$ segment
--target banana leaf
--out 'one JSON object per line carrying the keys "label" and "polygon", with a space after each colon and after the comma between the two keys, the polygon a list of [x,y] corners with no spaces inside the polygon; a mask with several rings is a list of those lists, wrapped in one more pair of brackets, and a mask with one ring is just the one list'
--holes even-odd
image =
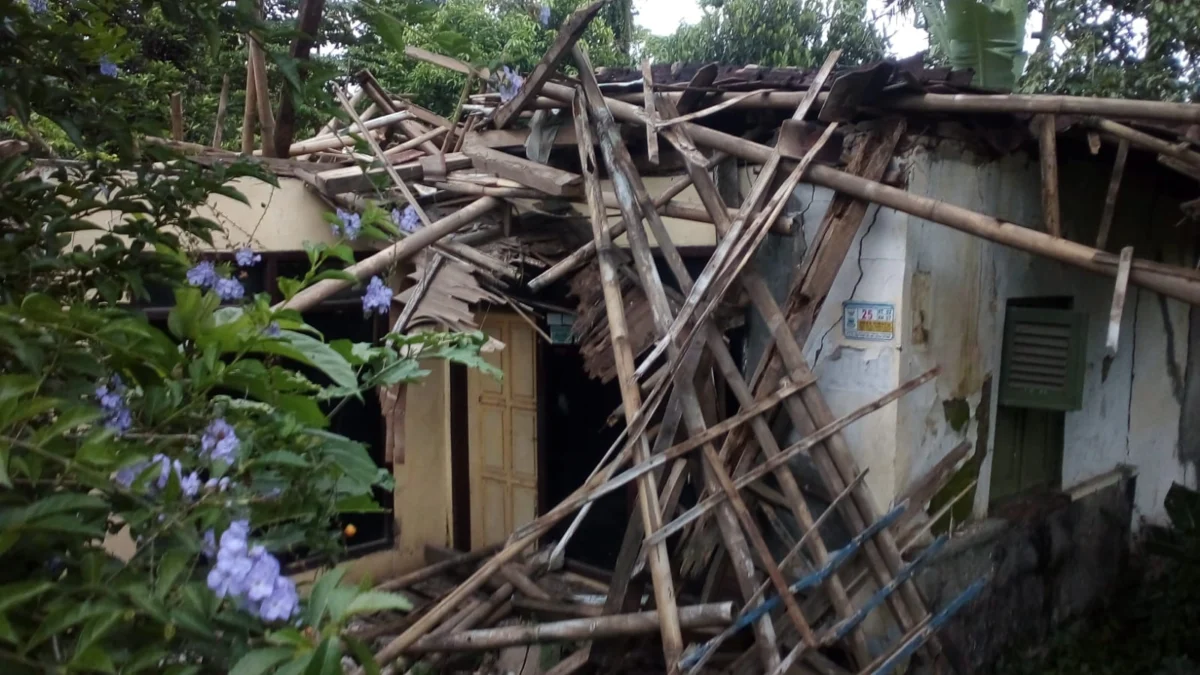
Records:
{"label": "banana leaf", "polygon": [[969,68],[975,72],[974,84],[981,87],[1011,92],[1023,71],[1027,57],[1023,50],[1027,9],[1023,0],[922,0],[919,5],[932,41],[943,54],[947,55],[953,67],[962,69]]}

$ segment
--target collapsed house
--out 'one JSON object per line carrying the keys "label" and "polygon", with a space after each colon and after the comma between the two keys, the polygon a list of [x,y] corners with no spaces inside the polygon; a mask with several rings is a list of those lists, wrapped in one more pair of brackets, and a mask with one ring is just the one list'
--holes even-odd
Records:
{"label": "collapsed house", "polygon": [[[595,71],[575,43],[598,4],[579,10],[514,96],[476,95],[450,120],[389,93],[364,71],[355,98],[337,93],[351,120],[293,146],[288,160],[265,160],[281,177],[281,187],[251,186],[249,208],[218,198],[212,207],[233,223],[223,244],[265,250],[261,276],[245,285],[281,297],[275,280],[307,265],[301,242],[331,238],[321,212],[378,203],[410,213],[406,236],[382,250],[360,250],[350,272],[360,279],[387,274],[397,295],[387,322],[362,319],[357,294],[346,281],[324,280],[288,301],[329,338],[371,339],[391,330],[481,330],[491,338],[486,355],[503,379],[438,361],[421,384],[382,392],[339,413],[337,430],[369,443],[397,479],[392,512],[358,520],[357,571],[419,601],[412,616],[384,617],[364,628],[379,661],[451,667],[465,653],[564,642],[572,647],[548,672],[562,675],[600,664],[674,671],[885,673],[911,663],[964,672],[1104,598],[1138,522],[1161,520],[1167,487],[1196,482],[1200,395],[1195,181],[1200,179],[1200,106],[1175,103],[988,94],[970,88],[971,74],[904,61],[839,70],[834,53],[820,70],[663,66]],[[409,55],[486,81],[490,74],[448,57],[411,48]],[[197,161],[223,161],[227,152],[188,146]]]}

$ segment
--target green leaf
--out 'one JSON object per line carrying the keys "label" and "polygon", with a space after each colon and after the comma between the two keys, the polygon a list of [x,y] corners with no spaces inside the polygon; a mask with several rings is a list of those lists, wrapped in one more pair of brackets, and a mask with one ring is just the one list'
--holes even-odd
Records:
{"label": "green leaf", "polygon": [[325,343],[310,336],[301,333],[290,331],[283,331],[281,336],[286,342],[300,356],[299,360],[318,369],[330,378],[337,386],[349,388],[357,388],[358,383],[356,374],[346,359],[339,354]]}
{"label": "green leaf", "polygon": [[176,305],[168,315],[168,327],[172,334],[181,339],[194,339],[199,335],[206,324],[213,322],[213,314],[220,304],[219,298],[213,293],[205,293],[196,288],[186,287],[175,290]]}
{"label": "green leaf", "polygon": [[229,672],[229,675],[262,675],[295,655],[295,650],[283,647],[260,649],[249,652],[238,661]]}
{"label": "green leaf", "polygon": [[309,429],[308,433],[321,438],[325,441],[321,449],[331,464],[340,468],[346,477],[364,487],[372,486],[377,478],[380,470],[363,445],[332,433]]}
{"label": "green leaf", "polygon": [[75,648],[79,652],[85,652],[107,634],[120,620],[123,614],[123,610],[115,610],[108,613],[97,616],[89,620],[82,628]]}
{"label": "green leaf", "polygon": [[301,81],[297,66],[297,59],[293,58],[290,54],[270,51],[272,58],[281,73],[283,73],[294,92],[299,92],[303,90],[303,85]]}
{"label": "green leaf", "polygon": [[19,582],[0,586],[0,613],[18,606],[27,601],[37,597],[55,586],[50,582]]}
{"label": "green leaf", "polygon": [[0,402],[6,401],[28,395],[37,389],[41,381],[40,378],[31,375],[17,374],[0,375]]}
{"label": "green leaf", "polygon": [[341,675],[342,669],[340,664],[341,654],[340,639],[336,637],[329,637],[322,641],[313,654],[308,667],[305,671],[305,675]]}
{"label": "green leaf", "polygon": [[306,623],[313,626],[320,625],[327,607],[331,593],[338,585],[346,573],[346,568],[336,567],[323,574],[313,587],[306,612]]}
{"label": "green leaf", "polygon": [[304,425],[322,428],[329,426],[328,418],[314,399],[307,396],[290,394],[278,396],[277,405],[280,409],[292,414]]}
{"label": "green leaf", "polygon": [[255,460],[255,463],[262,464],[288,466],[296,468],[306,469],[312,467],[311,463],[304,457],[294,452],[281,450],[270,452]]}
{"label": "green leaf", "polygon": [[366,12],[365,19],[379,38],[388,46],[397,52],[403,54],[407,46],[404,36],[406,26],[397,19],[386,12],[375,10]]}
{"label": "green leaf", "polygon": [[406,597],[400,594],[375,591],[367,591],[358,595],[349,605],[340,619],[359,614],[367,614],[385,611],[410,611],[413,603]]}
{"label": "green leaf", "polygon": [[349,648],[352,655],[359,665],[363,668],[365,675],[380,675],[381,672],[378,664],[375,660],[374,655],[369,646],[361,640],[352,636],[346,635],[343,640]]}
{"label": "green leaf", "polygon": [[49,425],[38,430],[34,435],[35,443],[40,446],[50,440],[58,437],[67,431],[95,421],[101,418],[103,414],[101,410],[96,407],[88,405],[76,405],[60,410],[56,419]]}
{"label": "green leaf", "polygon": [[953,67],[974,70],[975,78],[972,84],[984,88],[1008,91],[1013,89],[1024,65],[1023,49],[1027,8],[1023,0],[945,0],[945,32],[949,40],[948,56]]}
{"label": "green leaf", "polygon": [[20,642],[20,637],[11,623],[3,614],[0,614],[0,640],[17,646]]}
{"label": "green leaf", "polygon": [[102,645],[92,645],[78,652],[68,665],[71,670],[89,672],[116,673],[115,666],[109,654],[109,649]]}
{"label": "green leaf", "polygon": [[185,551],[174,549],[165,553],[159,567],[158,576],[155,586],[155,593],[160,598],[166,597],[175,586],[180,576],[192,561],[193,556]]}
{"label": "green leaf", "polygon": [[37,646],[51,637],[92,618],[105,615],[121,609],[111,602],[101,602],[93,604],[86,603],[80,604],[74,604],[52,612],[46,618],[39,626],[26,645],[27,650]]}

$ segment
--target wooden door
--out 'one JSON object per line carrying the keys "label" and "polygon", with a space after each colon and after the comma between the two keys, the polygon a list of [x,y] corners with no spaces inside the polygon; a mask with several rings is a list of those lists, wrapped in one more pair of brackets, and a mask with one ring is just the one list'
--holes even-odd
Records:
{"label": "wooden door", "polygon": [[504,349],[484,355],[487,361],[503,372],[503,380],[498,380],[476,369],[468,370],[468,391],[469,457],[472,549],[504,541],[516,528],[533,520],[537,516],[538,490],[536,336],[531,326],[514,314],[492,313],[484,320],[483,332],[505,344]]}

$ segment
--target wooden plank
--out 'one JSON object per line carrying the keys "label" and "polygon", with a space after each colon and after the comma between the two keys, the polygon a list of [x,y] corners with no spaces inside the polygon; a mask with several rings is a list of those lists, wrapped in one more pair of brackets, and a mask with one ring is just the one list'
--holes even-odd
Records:
{"label": "wooden plank", "polygon": [[699,68],[690,81],[686,90],[679,95],[676,103],[677,111],[682,114],[687,114],[692,112],[706,95],[705,89],[714,83],[719,71],[718,64],[710,63]]}
{"label": "wooden plank", "polygon": [[1062,231],[1059,192],[1058,163],[1056,144],[1056,116],[1048,114],[1035,118],[1038,134],[1042,184],[1041,188],[1043,221],[1047,234],[1060,239],[1063,235]]}
{"label": "wooden plank", "polygon": [[470,158],[474,167],[480,171],[489,172],[506,179],[515,181],[554,196],[563,196],[573,192],[572,188],[582,185],[581,175],[559,169],[524,158],[468,142],[463,149],[463,154]]}
{"label": "wooden plank", "polygon": [[[374,189],[374,179],[388,174],[384,168],[374,167],[367,169],[355,166],[320,172],[315,177],[316,185],[322,193],[335,195],[350,192],[369,191]],[[395,172],[406,181],[419,182],[425,177],[420,161],[394,165]],[[466,169],[472,167],[472,160],[463,153],[454,153],[445,156],[447,170],[452,171]]]}
{"label": "wooden plank", "polygon": [[276,157],[273,140],[275,131],[274,117],[271,109],[270,92],[265,59],[265,53],[260,43],[261,36],[256,33],[250,33],[250,58],[254,73],[254,82],[256,90],[255,100],[257,105],[257,112],[261,133],[263,157]]}
{"label": "wooden plank", "polygon": [[[361,70],[356,76],[367,95],[384,114],[399,112],[400,108],[393,101],[391,96],[385,91],[372,74],[367,70]],[[400,127],[409,138],[415,139],[425,134],[428,130],[424,125],[412,120],[400,121]],[[430,155],[440,155],[441,151],[439,147],[431,142],[427,141],[418,146]],[[354,110],[351,105],[348,110]]]}
{"label": "wooden plank", "polygon": [[1120,332],[1133,258],[1133,247],[1126,247],[1121,250],[1119,269],[1116,280],[1110,313],[1106,343],[1106,359],[1110,360],[1116,357],[1119,345]]}
{"label": "wooden plank", "polygon": [[561,62],[571,51],[591,21],[609,0],[594,0],[572,13],[562,25],[554,42],[543,57],[526,78],[521,88],[511,100],[497,108],[493,117],[493,126],[498,129],[503,129],[520,114],[530,100],[537,97],[542,87],[556,72]]}
{"label": "wooden plank", "polygon": [[648,161],[656,166],[659,162],[659,151],[657,127],[658,123],[658,118],[650,59],[643,59],[641,65],[643,77],[643,90],[645,102],[645,110],[647,114],[646,128],[647,150]]}
{"label": "wooden plank", "polygon": [[1107,190],[1095,247],[1105,251],[1115,213],[1116,204],[1122,182],[1130,145],[1129,140],[1121,139],[1118,145],[1117,153]]}

